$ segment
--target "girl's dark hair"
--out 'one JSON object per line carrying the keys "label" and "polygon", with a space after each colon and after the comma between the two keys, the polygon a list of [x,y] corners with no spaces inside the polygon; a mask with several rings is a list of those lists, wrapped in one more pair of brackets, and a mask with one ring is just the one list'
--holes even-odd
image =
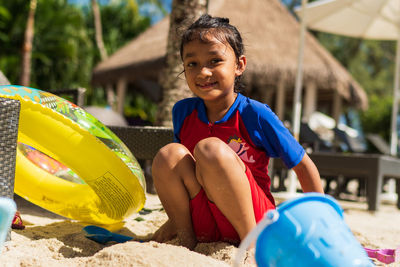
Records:
{"label": "girl's dark hair", "polygon": [[[228,43],[232,48],[235,54],[237,62],[241,56],[244,52],[244,47],[241,36],[239,32],[236,27],[230,24],[228,18],[217,17],[213,17],[207,14],[204,14],[186,29],[182,36],[180,48],[180,54],[183,61],[183,49],[184,45],[194,40],[199,40],[205,42],[209,41],[206,35],[210,34],[218,40],[224,43]],[[241,91],[243,86],[240,81],[242,76],[235,77],[235,92]]]}

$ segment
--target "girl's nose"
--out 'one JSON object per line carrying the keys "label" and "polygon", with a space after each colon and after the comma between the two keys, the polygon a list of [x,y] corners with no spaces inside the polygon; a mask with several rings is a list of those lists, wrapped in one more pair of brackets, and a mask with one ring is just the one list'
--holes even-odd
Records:
{"label": "girl's nose", "polygon": [[207,67],[202,67],[200,70],[199,76],[204,77],[208,77],[212,75],[212,74],[211,70]]}

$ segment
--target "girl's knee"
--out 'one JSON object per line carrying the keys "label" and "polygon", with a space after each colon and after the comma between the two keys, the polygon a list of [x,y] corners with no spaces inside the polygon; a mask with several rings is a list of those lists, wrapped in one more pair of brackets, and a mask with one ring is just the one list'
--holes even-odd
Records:
{"label": "girl's knee", "polygon": [[202,140],[197,144],[194,150],[194,157],[198,163],[207,162],[207,164],[217,164],[222,161],[234,159],[234,155],[232,150],[230,149],[228,145],[218,138],[214,137],[210,137]]}
{"label": "girl's knee", "polygon": [[153,160],[152,167],[152,171],[153,173],[158,170],[164,170],[170,168],[171,168],[179,161],[184,157],[191,153],[182,144],[176,143],[170,143],[160,149],[155,156]]}
{"label": "girl's knee", "polygon": [[189,156],[191,159],[191,154],[187,148],[181,144],[176,143],[172,143],[163,147],[158,151],[153,160],[152,168],[151,169],[154,179],[165,177],[164,173],[165,174],[170,171],[173,171],[173,168],[184,158]]}
{"label": "girl's knee", "polygon": [[194,150],[194,156],[196,163],[196,175],[199,182],[207,192],[206,184],[208,179],[213,180],[213,182],[222,183],[229,182],[232,176],[230,174],[232,170],[245,171],[245,166],[238,156],[236,154],[228,145],[218,138],[212,137],[201,140],[196,146]]}

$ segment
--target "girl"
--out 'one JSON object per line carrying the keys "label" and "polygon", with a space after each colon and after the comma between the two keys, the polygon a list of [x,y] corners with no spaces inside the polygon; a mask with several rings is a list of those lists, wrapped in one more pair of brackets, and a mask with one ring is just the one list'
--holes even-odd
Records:
{"label": "girl", "polygon": [[184,67],[185,78],[190,89],[197,97],[185,99],[177,102],[172,110],[175,142],[164,146],[154,158],[152,171],[155,187],[169,219],[154,235],[153,239],[159,242],[165,242],[177,236],[180,244],[192,250],[198,242],[209,242],[222,241],[238,244],[256,224],[267,210],[276,208],[270,189],[271,180],[267,173],[269,157],[280,157],[289,168],[294,168],[304,192],[314,191],[323,193],[318,170],[303,149],[268,106],[244,96],[238,92],[240,79],[246,67],[246,59],[240,34],[236,28],[230,24],[228,19],[203,15],[187,29],[182,38],[180,52]]}

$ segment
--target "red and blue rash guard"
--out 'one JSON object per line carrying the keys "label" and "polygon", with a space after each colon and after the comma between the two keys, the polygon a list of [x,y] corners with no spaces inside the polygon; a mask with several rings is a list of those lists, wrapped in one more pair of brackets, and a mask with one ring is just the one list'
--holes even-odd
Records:
{"label": "red and blue rash guard", "polygon": [[256,181],[266,194],[269,199],[273,200],[270,190],[270,185],[271,181],[268,175],[268,163],[270,157],[280,157],[289,169],[295,166],[302,160],[305,152],[303,148],[292,135],[268,106],[257,101],[244,96],[238,92],[236,100],[222,119],[213,123],[208,122],[206,110],[203,100],[197,97],[184,99],[175,104],[172,111],[173,116],[174,136],[174,141],[184,144],[192,154],[195,146],[201,140],[208,137],[218,137],[230,146],[250,169]]}

